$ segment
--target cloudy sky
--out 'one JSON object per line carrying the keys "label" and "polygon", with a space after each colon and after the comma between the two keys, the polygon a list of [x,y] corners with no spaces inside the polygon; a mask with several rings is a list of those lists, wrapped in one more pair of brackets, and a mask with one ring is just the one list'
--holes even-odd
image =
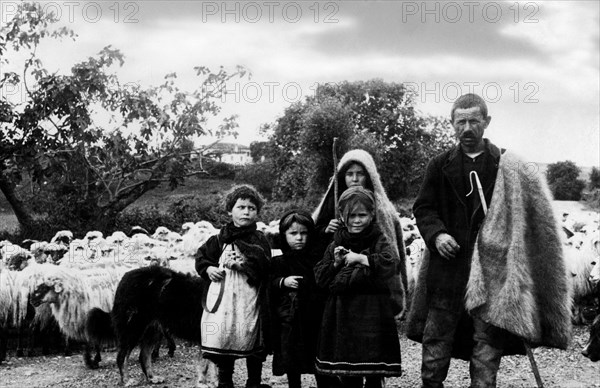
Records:
{"label": "cloudy sky", "polygon": [[[599,2],[595,1],[370,1],[246,1],[238,2],[208,1],[94,1],[43,2],[46,9],[55,11],[63,23],[80,35],[76,42],[51,43],[41,48],[40,56],[51,70],[68,71],[71,65],[110,44],[125,54],[126,62],[119,74],[125,82],[135,82],[145,85],[161,83],[165,74],[176,72],[182,85],[196,86],[192,68],[199,65],[234,70],[236,65],[243,65],[252,72],[252,77],[234,84],[223,102],[225,113],[239,114],[240,142],[247,143],[257,138],[259,125],[274,121],[289,104],[311,94],[317,84],[378,78],[391,82],[404,82],[419,93],[417,109],[427,114],[448,115],[453,100],[462,93],[475,92],[487,99],[492,120],[486,135],[495,143],[523,154],[531,161],[544,162],[571,160],[582,166],[600,166],[600,78]],[[2,19],[9,17],[17,2],[1,0]]]}

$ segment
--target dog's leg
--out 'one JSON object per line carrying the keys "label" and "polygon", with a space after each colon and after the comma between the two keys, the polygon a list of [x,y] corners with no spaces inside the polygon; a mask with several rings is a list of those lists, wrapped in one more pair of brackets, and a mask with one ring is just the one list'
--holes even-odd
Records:
{"label": "dog's leg", "polygon": [[0,326],[0,363],[1,363],[6,359],[8,340],[8,335],[5,331],[4,328]]}
{"label": "dog's leg", "polygon": [[167,341],[168,347],[168,354],[170,358],[174,357],[174,353],[176,348],[176,345],[173,337],[169,331],[168,330],[164,330],[164,333]]}
{"label": "dog's leg", "polygon": [[126,343],[119,341],[119,348],[117,356],[117,363],[119,370],[121,379],[119,385],[131,386],[135,384],[135,381],[129,380],[128,367],[128,361],[133,347]]}
{"label": "dog's leg", "polygon": [[140,352],[139,359],[143,373],[146,377],[147,381],[154,384],[163,383],[165,379],[163,377],[154,375],[152,369],[152,359],[151,354],[157,343],[162,335],[162,330],[158,323],[155,323],[148,326],[142,337],[140,345]]}
{"label": "dog's leg", "polygon": [[96,356],[95,354],[94,360],[93,360],[96,366],[96,369],[99,365],[99,363],[102,359],[101,354],[102,348],[100,344],[98,342],[95,346]]}
{"label": "dog's leg", "polygon": [[151,354],[152,362],[156,362],[159,357],[160,349],[163,337],[163,331],[161,328],[157,334],[157,336],[156,341]]}
{"label": "dog's leg", "polygon": [[84,356],[84,361],[86,366],[90,369],[95,369],[99,366],[93,362],[91,355],[92,347],[92,345],[88,342],[85,343]]}

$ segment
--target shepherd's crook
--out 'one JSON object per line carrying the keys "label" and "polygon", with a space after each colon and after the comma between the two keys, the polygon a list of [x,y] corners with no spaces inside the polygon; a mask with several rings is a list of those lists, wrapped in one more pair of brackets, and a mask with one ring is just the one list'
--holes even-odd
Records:
{"label": "shepherd's crook", "polygon": [[[533,373],[535,377],[538,388],[544,388],[543,382],[542,380],[531,348],[527,342],[523,337],[522,340],[524,346],[532,368]],[[479,178],[475,171],[471,171],[469,176],[469,180],[471,184],[471,190],[467,196],[470,195],[473,190],[472,175],[474,175],[484,214],[486,216],[488,209]]]}
{"label": "shepherd's crook", "polygon": [[334,210],[335,218],[338,219],[339,217],[339,210],[337,205],[338,199],[338,190],[337,167],[338,162],[337,158],[336,147],[338,138],[334,136],[333,140],[332,149],[333,163],[334,195]]}

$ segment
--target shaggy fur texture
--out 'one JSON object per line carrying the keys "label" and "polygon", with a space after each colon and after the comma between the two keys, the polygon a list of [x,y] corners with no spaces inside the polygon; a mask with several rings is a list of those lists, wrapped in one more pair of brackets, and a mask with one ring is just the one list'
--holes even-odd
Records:
{"label": "shaggy fur texture", "polygon": [[132,270],[124,275],[116,290],[114,307],[111,313],[118,344],[117,364],[121,375],[121,384],[134,384],[128,379],[127,364],[131,352],[136,346],[140,345],[140,363],[147,380],[153,382],[159,382],[164,379],[153,375],[150,355],[162,332],[161,327],[167,330],[176,337],[200,343],[200,329],[202,310],[200,299],[205,287],[204,282],[201,278],[182,274],[163,267],[153,266]]}
{"label": "shaggy fur texture", "polygon": [[[356,149],[347,152],[341,159],[338,164],[337,175],[338,173],[338,182],[342,181],[345,177],[341,175],[342,170],[350,164],[357,162],[363,166],[371,180],[376,198],[376,220],[381,230],[390,242],[400,262],[400,273],[402,280],[402,284],[398,285],[391,285],[398,299],[397,303],[404,309],[406,305],[407,271],[406,262],[406,253],[400,220],[394,206],[390,201],[381,182],[381,179],[374,161],[372,157],[367,151]],[[316,223],[319,224],[324,213],[328,212],[327,207],[329,203],[333,203],[334,189],[334,180],[332,179],[325,195],[312,215]]]}
{"label": "shaggy fur texture", "polygon": [[582,352],[583,355],[588,358],[593,362],[596,362],[600,360],[600,314],[594,320],[590,328],[590,337],[585,347]]}
{"label": "shaggy fur texture", "polygon": [[[49,304],[54,318],[57,322],[61,331],[68,338],[86,343],[84,358],[85,365],[93,369],[97,368],[101,358],[100,353],[101,345],[111,341],[103,336],[89,336],[88,329],[90,312],[95,308],[108,311],[112,308],[115,289],[119,279],[124,269],[119,267],[104,267],[82,270],[75,268],[51,266],[55,268],[50,272],[44,272],[31,284],[35,287],[31,293],[30,301],[35,307],[45,303]],[[92,360],[91,354],[92,346],[97,353]]]}
{"label": "shaggy fur texture", "polygon": [[534,346],[540,345],[566,349],[571,337],[570,301],[561,241],[551,205],[549,190],[546,183],[519,158],[510,152],[506,152],[501,159],[490,208],[480,230],[473,255],[470,275],[464,305],[470,313],[495,326],[502,328],[523,338]]}

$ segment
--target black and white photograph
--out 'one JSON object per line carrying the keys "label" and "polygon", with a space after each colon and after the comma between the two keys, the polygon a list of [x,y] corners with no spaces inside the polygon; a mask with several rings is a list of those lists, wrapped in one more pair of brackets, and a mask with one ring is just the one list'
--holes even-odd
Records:
{"label": "black and white photograph", "polygon": [[577,388],[600,387],[600,3],[592,0],[302,0],[290,1],[98,0],[48,1],[0,0],[0,388],[156,387],[233,388]]}

